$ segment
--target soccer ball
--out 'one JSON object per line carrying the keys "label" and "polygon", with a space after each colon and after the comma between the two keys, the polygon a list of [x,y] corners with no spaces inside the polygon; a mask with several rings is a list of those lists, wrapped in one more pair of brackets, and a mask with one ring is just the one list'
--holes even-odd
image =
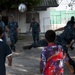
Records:
{"label": "soccer ball", "polygon": [[22,13],[26,11],[27,9],[26,5],[22,3],[18,6],[18,8],[19,12],[23,12]]}

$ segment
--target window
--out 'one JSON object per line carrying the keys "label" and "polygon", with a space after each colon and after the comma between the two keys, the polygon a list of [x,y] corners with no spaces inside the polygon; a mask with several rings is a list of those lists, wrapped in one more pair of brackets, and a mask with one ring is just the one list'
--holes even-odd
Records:
{"label": "window", "polygon": [[34,12],[31,13],[27,12],[29,13],[26,13],[26,23],[31,23],[33,17],[35,17],[36,21],[40,22],[39,21],[39,13],[35,13],[37,12],[33,13]]}
{"label": "window", "polygon": [[26,13],[26,23],[31,23],[32,15],[31,13]]}

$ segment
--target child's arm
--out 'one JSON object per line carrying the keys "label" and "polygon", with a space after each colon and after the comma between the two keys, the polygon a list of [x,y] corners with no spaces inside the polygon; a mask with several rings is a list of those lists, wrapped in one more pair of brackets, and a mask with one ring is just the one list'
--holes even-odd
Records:
{"label": "child's arm", "polygon": [[72,67],[69,63],[68,57],[67,56],[65,52],[63,58],[65,64],[70,71],[71,74],[75,73],[74,72],[73,68]]}
{"label": "child's arm", "polygon": [[12,56],[9,56],[7,57],[8,61],[8,66],[12,66]]}
{"label": "child's arm", "polygon": [[72,67],[69,63],[68,61],[64,63],[66,64],[66,65],[70,71],[71,75],[72,73],[73,75],[74,71]]}

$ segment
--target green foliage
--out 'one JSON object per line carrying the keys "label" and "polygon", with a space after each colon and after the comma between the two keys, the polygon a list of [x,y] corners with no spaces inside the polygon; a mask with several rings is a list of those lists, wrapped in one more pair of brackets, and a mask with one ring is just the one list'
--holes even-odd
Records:
{"label": "green foliage", "polygon": [[41,0],[0,0],[0,7],[2,7],[2,9],[6,9],[17,8],[20,3],[25,3],[27,7],[29,10],[34,8],[43,1]]}

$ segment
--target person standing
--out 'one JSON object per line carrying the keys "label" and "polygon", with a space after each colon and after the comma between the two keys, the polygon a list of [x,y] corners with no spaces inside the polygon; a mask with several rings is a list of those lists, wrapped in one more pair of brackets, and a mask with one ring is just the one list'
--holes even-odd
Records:
{"label": "person standing", "polygon": [[35,18],[33,18],[31,23],[30,26],[29,31],[30,31],[32,27],[32,33],[33,41],[35,42],[39,41],[39,37],[40,27],[39,23],[35,21]]}
{"label": "person standing", "polygon": [[5,61],[7,57],[8,61],[8,66],[12,66],[12,53],[9,47],[2,39],[3,35],[4,37],[4,32],[1,26],[0,29],[0,75],[6,75],[6,74]]}
{"label": "person standing", "polygon": [[6,43],[5,31],[5,28],[6,30],[5,24],[2,20],[2,15],[0,15],[0,27],[2,27],[4,34],[4,36],[2,38],[5,43]]}
{"label": "person standing", "polygon": [[15,51],[15,45],[18,40],[18,24],[15,20],[14,22],[14,15],[10,15],[10,21],[9,21],[7,26],[9,30],[9,36],[11,41],[11,45],[10,47],[15,53],[16,49]]}

